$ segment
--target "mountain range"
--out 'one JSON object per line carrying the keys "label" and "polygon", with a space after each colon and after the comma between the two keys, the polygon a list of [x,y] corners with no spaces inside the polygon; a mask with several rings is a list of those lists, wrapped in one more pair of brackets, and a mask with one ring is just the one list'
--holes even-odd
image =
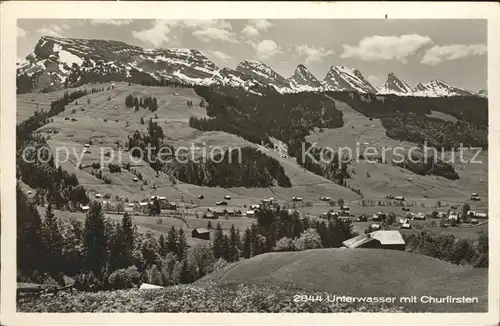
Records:
{"label": "mountain range", "polygon": [[434,80],[427,83],[419,83],[413,88],[392,72],[388,74],[387,80],[383,87],[377,89],[367,81],[359,70],[344,66],[331,66],[323,81],[317,78],[301,63],[290,78],[285,78],[264,63],[253,60],[244,60],[234,69],[218,66],[198,50],[177,48],[165,49],[145,49],[118,41],[87,39],[63,38],[43,36],[38,41],[33,52],[26,57],[24,61],[17,63],[17,75],[29,76],[39,89],[44,87],[55,88],[76,85],[95,80],[118,81],[133,79],[156,81],[164,80],[189,85],[218,85],[244,88],[249,91],[258,93],[259,87],[273,88],[280,93],[292,93],[308,91],[355,91],[360,93],[391,94],[402,96],[442,97],[451,96],[487,96],[486,91],[474,92],[455,87],[441,80]]}

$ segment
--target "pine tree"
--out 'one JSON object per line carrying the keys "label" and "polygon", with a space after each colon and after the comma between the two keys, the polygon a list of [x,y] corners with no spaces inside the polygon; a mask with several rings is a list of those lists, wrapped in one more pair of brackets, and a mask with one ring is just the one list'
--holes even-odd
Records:
{"label": "pine tree", "polygon": [[177,255],[178,251],[177,233],[174,227],[172,226],[167,235],[166,243],[166,247],[168,252],[171,252]]}
{"label": "pine tree", "polygon": [[163,258],[167,253],[167,248],[165,239],[162,232],[158,240],[158,242],[160,254]]}
{"label": "pine tree", "polygon": [[46,210],[46,215],[44,220],[42,224],[42,236],[44,244],[44,248],[46,251],[44,257],[45,262],[45,266],[44,270],[48,271],[51,275],[55,276],[60,267],[59,265],[62,259],[62,238],[61,233],[59,229],[58,222],[56,218],[53,213],[51,204],[49,204]]}
{"label": "pine tree", "polygon": [[107,248],[106,244],[107,242],[105,234],[104,216],[102,212],[101,204],[97,202],[91,202],[89,211],[86,216],[85,222],[84,241],[84,245],[86,257],[86,266],[96,274],[100,275],[102,267],[103,267],[107,253]]}
{"label": "pine tree", "polygon": [[245,231],[243,238],[243,246],[242,244],[243,250],[243,257],[247,259],[251,257],[251,250],[252,246],[251,239],[251,232],[249,228],[248,227]]}
{"label": "pine tree", "polygon": [[227,261],[229,261],[229,257],[230,249],[229,251],[230,240],[227,234],[225,234],[223,239],[223,255],[222,257]]}
{"label": "pine tree", "polygon": [[221,225],[218,223],[216,227],[216,230],[214,235],[213,248],[214,255],[215,259],[224,258],[224,237]]}
{"label": "pine tree", "polygon": [[213,227],[211,221],[208,221],[207,225],[207,229],[212,229]]}
{"label": "pine tree", "polygon": [[227,241],[228,242],[227,247],[227,259],[225,259],[229,262],[234,262],[239,260],[238,239],[237,233],[236,229],[233,224],[231,227],[230,231],[230,235]]}
{"label": "pine tree", "polygon": [[183,260],[186,255],[187,245],[187,240],[184,232],[182,228],[179,229],[178,238],[178,242],[177,255],[179,258],[179,260]]}
{"label": "pine tree", "polygon": [[31,274],[35,270],[41,267],[41,263],[43,260],[43,243],[41,233],[41,226],[42,222],[39,214],[35,206],[29,203],[27,198],[18,185],[17,184],[16,190],[17,194],[16,198],[17,202],[17,246],[16,250],[17,256],[17,268],[21,271]]}
{"label": "pine tree", "polygon": [[188,284],[192,282],[193,281],[192,274],[187,261],[187,257],[182,260],[182,266],[180,278],[180,283],[183,284]]}

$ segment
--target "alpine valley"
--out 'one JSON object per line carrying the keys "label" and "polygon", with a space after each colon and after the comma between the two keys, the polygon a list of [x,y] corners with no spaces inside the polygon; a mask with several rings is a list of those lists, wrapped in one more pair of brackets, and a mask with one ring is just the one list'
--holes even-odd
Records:
{"label": "alpine valley", "polygon": [[[197,49],[146,49],[111,40],[60,38],[44,36],[39,39],[32,53],[17,65],[16,127],[17,227],[17,310],[21,312],[253,312],[488,312],[488,93],[463,90],[439,79],[413,86],[389,71],[386,83],[378,90],[356,69],[342,65],[330,66],[321,80],[300,63],[291,76],[282,76],[264,63],[244,58],[234,69],[218,66]],[[343,293],[362,298],[429,296],[437,298],[479,298],[471,305],[391,302],[319,302],[317,298],[327,298],[329,293]]]}

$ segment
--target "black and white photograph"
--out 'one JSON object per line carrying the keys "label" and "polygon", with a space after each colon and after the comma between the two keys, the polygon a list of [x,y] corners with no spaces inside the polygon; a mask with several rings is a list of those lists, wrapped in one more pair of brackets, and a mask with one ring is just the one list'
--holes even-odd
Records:
{"label": "black and white photograph", "polygon": [[[9,182],[2,162],[2,196],[2,206],[3,252],[11,242],[13,263],[7,265],[2,251],[2,275],[8,268],[14,313],[138,313],[147,317],[149,313],[289,313],[293,314],[372,313],[465,313],[490,314],[498,296],[498,282],[491,283],[494,208],[492,188],[499,178],[488,178],[497,166],[487,164],[495,111],[489,111],[493,80],[498,80],[498,70],[491,76],[488,5],[475,7],[484,17],[409,18],[392,17],[390,12],[362,19],[352,15],[311,18],[305,15],[265,16],[265,4],[253,4],[261,7],[260,17],[235,15],[205,16],[199,7],[198,18],[157,14],[154,18],[102,17],[62,15],[30,18],[19,17],[8,27],[15,36],[15,68],[3,72],[13,84],[10,107],[2,105],[2,157],[15,157]],[[4,111],[10,110],[10,139],[7,144]],[[287,3],[272,7],[287,12]]]}

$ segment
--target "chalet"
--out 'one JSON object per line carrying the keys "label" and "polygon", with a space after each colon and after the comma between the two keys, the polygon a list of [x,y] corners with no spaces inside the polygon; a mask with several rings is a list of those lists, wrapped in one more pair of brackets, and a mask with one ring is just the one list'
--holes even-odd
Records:
{"label": "chalet", "polygon": [[258,204],[254,204],[250,205],[250,208],[253,210],[261,208],[260,207],[260,205]]}
{"label": "chalet", "polygon": [[400,226],[401,225],[410,223],[409,222],[407,218],[405,218],[405,219],[401,218],[399,221]]}
{"label": "chalet", "polygon": [[226,206],[228,205],[226,201],[217,201],[215,204],[218,206]]}
{"label": "chalet", "polygon": [[350,210],[349,206],[342,206],[340,207],[341,211],[349,211]]}
{"label": "chalet", "polygon": [[210,232],[208,229],[204,228],[197,228],[192,231],[192,238],[196,238],[206,240],[210,240]]}
{"label": "chalet", "polygon": [[394,200],[401,201],[405,201],[405,198],[402,196],[396,196],[395,195]]}
{"label": "chalet", "polygon": [[134,177],[133,180],[134,182],[138,182],[138,178],[136,177]]}
{"label": "chalet", "polygon": [[227,195],[223,197],[225,198],[223,199],[230,200],[231,198],[231,196]]}
{"label": "chalet", "polygon": [[95,193],[95,198],[102,198],[102,194],[98,194],[100,193],[96,194]]}
{"label": "chalet", "polygon": [[415,220],[425,220],[426,218],[424,213],[418,213],[414,215],[413,218]]}
{"label": "chalet", "polygon": [[218,217],[212,212],[207,212],[201,217],[204,219],[217,219]]}
{"label": "chalet", "polygon": [[292,201],[302,201],[303,200],[302,197],[294,197],[293,196]]}
{"label": "chalet", "polygon": [[247,210],[246,213],[247,216],[254,216],[255,215],[255,211],[253,210]]}
{"label": "chalet", "polygon": [[164,288],[164,287],[157,285],[150,284],[144,283],[142,283],[139,288],[139,290],[144,290],[155,289],[159,289]]}
{"label": "chalet", "polygon": [[89,211],[90,207],[88,206],[81,206],[80,208],[82,212],[86,212]]}
{"label": "chalet", "polygon": [[488,218],[488,214],[487,213],[483,213],[475,212],[474,217],[481,218]]}
{"label": "chalet", "polygon": [[400,232],[395,230],[379,230],[381,231],[376,231],[369,234],[369,236],[377,240],[381,243],[382,248],[387,249],[404,250],[405,242]]}
{"label": "chalet", "polygon": [[377,213],[372,216],[372,220],[375,221],[381,221],[385,220],[387,216],[386,215],[385,213],[379,212]]}
{"label": "chalet", "polygon": [[198,199],[204,199],[204,195],[198,195]]}
{"label": "chalet", "polygon": [[87,143],[85,144],[84,145],[85,148],[89,148],[90,146],[91,145]]}
{"label": "chalet", "polygon": [[401,225],[400,228],[403,229],[412,229],[412,227],[410,223],[405,223]]}
{"label": "chalet", "polygon": [[372,230],[379,230],[381,228],[380,224],[371,224],[371,226],[370,226]]}
{"label": "chalet", "polygon": [[343,247],[351,249],[360,248],[378,248],[383,249],[404,250],[405,245],[405,241],[402,237],[400,232],[395,230],[383,230],[379,231],[375,231],[368,234],[362,234],[342,242]]}

